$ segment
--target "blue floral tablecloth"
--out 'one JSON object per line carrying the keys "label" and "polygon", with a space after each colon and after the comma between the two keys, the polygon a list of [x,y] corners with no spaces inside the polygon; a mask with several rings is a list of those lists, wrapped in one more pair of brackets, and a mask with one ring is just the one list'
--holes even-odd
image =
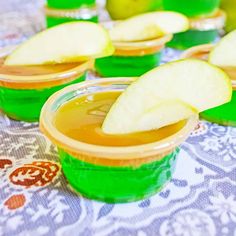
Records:
{"label": "blue floral tablecloth", "polygon": [[[172,180],[160,193],[146,200],[127,204],[107,204],[86,199],[75,194],[68,185],[61,171],[56,149],[39,131],[37,122],[32,124],[10,120],[0,112],[0,235],[9,236],[39,236],[43,235],[52,236],[144,236],[231,236],[236,235],[236,128],[220,126],[202,121],[188,139],[181,147],[181,151],[178,157],[177,167]],[[44,27],[43,15],[38,11],[40,4],[36,6],[34,1],[22,1],[12,0],[7,3],[0,2],[0,47],[18,43]],[[164,62],[178,58],[179,52],[168,49],[164,51]],[[23,11],[16,3],[25,3]]]}

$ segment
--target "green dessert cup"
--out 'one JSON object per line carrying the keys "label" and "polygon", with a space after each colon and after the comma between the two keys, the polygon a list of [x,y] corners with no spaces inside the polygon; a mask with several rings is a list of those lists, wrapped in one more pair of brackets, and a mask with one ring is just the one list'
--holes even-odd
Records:
{"label": "green dessert cup", "polygon": [[[115,52],[112,56],[96,59],[95,63],[95,67],[96,71],[100,76],[105,77],[134,77],[139,76],[152,69],[159,65],[161,61],[162,56],[161,52],[167,42],[168,42],[172,39],[172,35],[168,34],[159,38],[144,41],[128,42],[112,42],[115,48]],[[107,28],[109,28],[116,23],[114,22],[107,22],[102,24]]]}
{"label": "green dessert cup", "polygon": [[47,3],[50,8],[63,9],[77,9],[81,7],[89,7],[94,6],[96,1],[94,0],[47,0]]}
{"label": "green dessert cup", "polygon": [[50,8],[47,6],[45,6],[46,25],[47,27],[48,28],[61,24],[73,21],[89,21],[97,23],[98,21],[98,14],[96,6],[90,7],[85,7],[73,10],[62,9],[58,9]]}
{"label": "green dessert cup", "polygon": [[[85,80],[86,75],[86,71],[93,67],[93,60],[87,61],[79,65],[78,64],[74,64],[68,67],[66,64],[65,70],[56,73],[52,73],[37,75],[32,74],[32,75],[24,74],[23,72],[18,74],[14,73],[15,74],[0,73],[0,108],[5,114],[11,118],[16,120],[20,120],[29,122],[33,122],[38,121],[41,109],[43,105],[50,96],[57,91],[71,84],[80,82]],[[3,58],[2,62],[5,60]]]}
{"label": "green dessert cup", "polygon": [[210,15],[215,12],[218,8],[220,4],[220,0],[163,0],[163,7],[165,10],[176,11],[181,13],[189,17],[196,17]]}
{"label": "green dessert cup", "polygon": [[[229,68],[223,67],[225,68],[222,68],[229,76],[231,78],[233,90],[232,98],[230,102],[217,107],[212,109],[207,110],[201,113],[200,112],[200,117],[208,121],[216,123],[221,125],[232,126],[236,126],[236,68],[228,67]],[[182,54],[182,58],[195,58],[204,60],[208,60],[208,57],[211,50],[214,46],[212,44],[208,44],[206,45],[202,45],[190,48]]]}
{"label": "green dessert cup", "polygon": [[209,17],[201,18],[191,18],[190,21],[190,28],[188,31],[175,34],[174,35],[173,39],[169,42],[168,41],[167,46],[181,50],[184,50],[191,47],[203,44],[206,44],[211,43],[215,41],[219,35],[219,31],[223,29],[225,22],[226,17],[224,12],[222,10],[218,10],[215,14]]}
{"label": "green dessert cup", "polygon": [[[121,203],[134,201],[143,199],[152,195],[160,191],[171,178],[175,168],[176,160],[179,149],[179,145],[186,139],[197,123],[198,117],[194,116],[185,121],[182,127],[172,135],[159,141],[142,145],[118,147],[90,144],[73,139],[62,133],[55,127],[55,116],[59,108],[64,104],[80,96],[92,94],[96,92],[119,91],[123,91],[130,83],[134,81],[134,78],[108,78],[104,79],[87,81],[83,83],[72,85],[62,90],[51,96],[42,109],[40,120],[40,129],[57,147],[59,152],[59,156],[63,172],[69,183],[75,191],[86,197],[111,203]],[[62,114],[66,117],[66,112]]]}

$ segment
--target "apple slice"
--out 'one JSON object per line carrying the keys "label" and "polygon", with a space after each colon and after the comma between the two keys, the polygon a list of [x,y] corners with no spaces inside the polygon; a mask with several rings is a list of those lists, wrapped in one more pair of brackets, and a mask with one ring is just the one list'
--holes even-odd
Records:
{"label": "apple slice", "polygon": [[206,62],[194,59],[187,59],[165,64],[146,73],[130,85],[115,102],[105,118],[102,128],[105,133],[112,134],[119,134],[144,131],[146,130],[157,129],[169,125],[186,118],[195,112],[200,112],[214,107],[230,101],[232,93],[232,88],[230,80],[226,73],[214,66]]}
{"label": "apple slice", "polygon": [[214,47],[209,56],[209,62],[218,66],[225,67],[229,66],[236,67],[236,52],[235,48],[236,44],[236,30],[233,31],[222,38],[218,44]]}
{"label": "apple slice", "polygon": [[162,12],[155,12],[143,14],[135,16],[116,24],[110,31],[110,36],[113,41],[138,41],[156,38],[161,36],[165,34],[169,34],[174,33],[185,31],[189,28],[189,22],[188,18],[181,14],[173,12],[164,11]]}
{"label": "apple slice", "polygon": [[82,61],[92,57],[95,58],[111,55],[114,50],[108,32],[100,25],[90,22],[69,22],[71,23],[62,24],[39,33],[34,36],[15,49],[7,58],[4,64],[7,65],[37,65],[46,64],[65,63]]}
{"label": "apple slice", "polygon": [[112,118],[112,112],[107,116],[111,116],[104,121],[103,128],[103,132],[113,134],[115,131],[115,134],[121,134],[138,132],[145,131],[153,129],[157,129],[168,125],[176,123],[181,120],[187,119],[189,117],[198,113],[196,109],[185,103],[179,100],[164,100],[157,104],[153,107],[146,111],[138,117],[132,115],[128,117],[127,115],[125,123],[120,120],[118,123],[117,118]]}

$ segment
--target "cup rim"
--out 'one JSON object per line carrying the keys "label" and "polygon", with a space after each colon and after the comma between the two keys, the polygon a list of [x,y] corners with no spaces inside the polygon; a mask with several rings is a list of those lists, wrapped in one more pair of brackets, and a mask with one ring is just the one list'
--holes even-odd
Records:
{"label": "cup rim", "polygon": [[[0,86],[11,88],[43,88],[53,84],[57,85],[62,83],[67,82],[79,77],[80,76],[87,70],[92,69],[94,64],[94,59],[89,59],[86,61],[82,62],[82,63],[71,68],[70,69],[59,72],[47,74],[39,75],[31,75],[27,76],[23,75],[18,75],[0,74]],[[8,47],[0,49],[0,58],[3,58],[13,51],[16,47],[17,46],[11,46],[13,47]]]}
{"label": "cup rim", "polygon": [[[117,41],[112,41],[113,44],[116,49],[121,50],[139,50],[150,48],[162,47],[173,38],[173,34],[168,34],[152,39],[151,39],[140,41],[127,42]],[[107,20],[109,21],[105,21],[98,23],[101,25],[106,29],[109,31],[113,26],[113,25],[118,23],[122,21],[120,20]]]}
{"label": "cup rim", "polygon": [[190,29],[203,30],[205,31],[210,30],[218,29],[223,29],[226,19],[226,13],[222,9],[218,9],[213,15],[205,17],[195,17],[189,18],[190,22]]}
{"label": "cup rim", "polygon": [[166,43],[172,39],[173,35],[171,34],[167,34],[160,37],[153,39],[145,40],[141,41],[129,42],[113,41],[113,45],[114,45],[116,49],[127,49],[125,50],[132,49],[141,49],[160,46],[164,46],[165,44]]}
{"label": "cup rim", "polygon": [[174,134],[166,138],[159,141],[147,144],[138,145],[134,146],[122,147],[117,147],[103,146],[85,143],[76,140],[68,137],[56,129],[56,128],[53,124],[54,115],[51,111],[51,107],[53,106],[54,102],[70,92],[76,92],[77,90],[85,88],[89,86],[95,86],[99,84],[116,83],[131,83],[136,79],[133,77],[117,77],[115,78],[109,78],[92,80],[68,86],[52,95],[47,101],[44,105],[41,111],[40,120],[40,129],[54,144],[70,153],[77,154],[77,153],[85,155],[94,156],[105,159],[114,160],[119,160],[121,159],[126,161],[130,160],[134,158],[139,159],[150,156],[169,152],[175,148],[185,140],[196,125],[198,121],[198,115],[195,115],[186,120],[185,125],[178,131]]}
{"label": "cup rim", "polygon": [[82,6],[78,8],[72,9],[64,9],[54,8],[47,5],[44,6],[44,11],[46,15],[46,16],[55,17],[62,17],[76,19],[82,19],[80,18],[84,16],[83,15],[89,14],[90,17],[94,17],[98,15],[98,7],[95,3],[94,5],[88,6]]}
{"label": "cup rim", "polygon": [[[185,59],[190,58],[195,54],[200,52],[207,53],[209,54],[212,49],[214,48],[215,44],[202,44],[204,45],[200,45],[192,47],[183,52],[180,57],[181,59]],[[227,69],[230,70],[228,69],[234,70],[234,67],[223,67],[217,66],[226,72],[227,74]],[[232,82],[233,89],[236,89],[236,80],[231,79],[231,84]],[[236,68],[235,66],[235,70],[236,72]]]}

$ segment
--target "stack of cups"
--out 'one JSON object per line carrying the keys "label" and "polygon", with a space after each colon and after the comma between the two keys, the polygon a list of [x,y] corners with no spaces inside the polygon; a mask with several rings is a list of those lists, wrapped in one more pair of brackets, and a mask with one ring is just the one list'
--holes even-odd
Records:
{"label": "stack of cups", "polygon": [[190,22],[190,28],[188,31],[175,34],[172,40],[168,44],[168,46],[182,50],[197,45],[211,43],[215,41],[218,36],[219,32],[224,28],[225,22],[226,17],[224,11],[219,9],[220,0],[196,0],[192,1],[186,0],[163,0],[163,6],[165,10],[176,11],[181,13],[185,15],[189,18]]}
{"label": "stack of cups", "polygon": [[95,1],[96,0],[47,0],[47,6],[45,6],[46,20],[47,26],[48,28],[62,23],[71,22],[69,21],[85,20],[95,22],[99,21],[98,20],[98,16],[97,7]]}

